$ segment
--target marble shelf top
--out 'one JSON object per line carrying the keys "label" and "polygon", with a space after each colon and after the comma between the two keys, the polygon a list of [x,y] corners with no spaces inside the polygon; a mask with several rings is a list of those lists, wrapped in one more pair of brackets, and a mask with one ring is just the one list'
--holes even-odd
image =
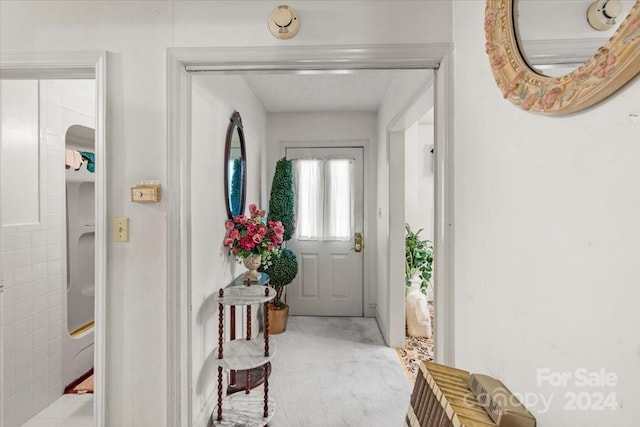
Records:
{"label": "marble shelf top", "polygon": [[246,370],[262,366],[271,360],[275,354],[275,346],[273,342],[269,342],[269,356],[264,356],[264,343],[263,339],[254,339],[250,340],[240,339],[234,340],[223,343],[223,359],[218,359],[218,347],[215,348],[212,354],[213,361],[217,366],[221,366],[226,369],[241,370]]}
{"label": "marble shelf top", "polygon": [[[239,286],[224,287],[224,294],[222,298],[217,291],[214,295],[214,297],[217,302],[227,305],[246,305],[262,303],[272,300],[276,295],[276,291],[272,288],[268,286],[253,285],[249,286]],[[269,289],[269,295],[265,297],[265,289]]]}
{"label": "marble shelf top", "polygon": [[217,415],[217,405],[213,412],[212,417],[213,426],[235,427],[246,426],[265,426],[271,419],[275,412],[275,401],[269,397],[268,402],[268,416],[263,418],[264,404],[264,397],[263,393],[252,393],[248,395],[241,393],[236,393],[225,398],[222,403],[222,421],[216,421]]}

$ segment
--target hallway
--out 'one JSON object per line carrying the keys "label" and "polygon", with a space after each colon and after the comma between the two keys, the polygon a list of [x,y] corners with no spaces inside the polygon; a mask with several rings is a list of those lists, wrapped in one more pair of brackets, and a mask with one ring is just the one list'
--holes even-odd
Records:
{"label": "hallway", "polygon": [[411,389],[395,350],[385,346],[376,321],[372,318],[304,317],[293,316],[289,318],[286,333],[271,337],[276,344],[276,354],[272,362],[272,374],[268,388],[276,402],[276,411],[270,427],[322,426],[338,427],[343,426],[357,427],[361,426],[384,427],[401,425],[407,411]]}

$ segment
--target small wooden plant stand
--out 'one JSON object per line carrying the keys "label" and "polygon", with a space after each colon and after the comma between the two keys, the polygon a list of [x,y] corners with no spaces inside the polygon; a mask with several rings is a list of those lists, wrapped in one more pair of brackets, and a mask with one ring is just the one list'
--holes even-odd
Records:
{"label": "small wooden plant stand", "polygon": [[[276,293],[274,289],[268,286],[253,286],[249,285],[230,286],[219,290],[215,298],[218,303],[219,324],[218,333],[218,347],[214,351],[214,360],[218,367],[218,374],[217,405],[212,415],[212,422],[214,426],[266,426],[275,412],[275,401],[269,398],[269,388],[268,375],[270,367],[270,362],[275,353],[275,349],[270,346],[268,328],[268,303],[275,297]],[[235,376],[237,371],[241,371],[246,377],[246,387],[244,393],[227,394],[223,398],[223,374],[225,370],[230,371],[231,383],[235,383]],[[263,338],[252,339],[252,306],[263,304],[264,322],[264,329]],[[235,312],[236,306],[246,306],[246,335],[239,339],[235,339]],[[264,369],[264,396],[257,396],[256,393],[251,394],[251,370]],[[225,323],[225,310],[227,306],[230,311],[232,320],[231,325],[232,332],[230,341],[224,341]]]}

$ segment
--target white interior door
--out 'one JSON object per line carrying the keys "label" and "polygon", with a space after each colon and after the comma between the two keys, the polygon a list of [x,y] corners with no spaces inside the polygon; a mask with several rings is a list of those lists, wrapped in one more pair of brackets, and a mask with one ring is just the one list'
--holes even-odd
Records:
{"label": "white interior door", "polygon": [[290,315],[336,316],[363,316],[363,244],[356,250],[355,235],[363,236],[363,147],[327,147],[323,148],[286,148],[286,157],[294,161],[294,178],[296,190],[296,232],[287,245],[298,256],[299,270],[296,279],[287,286],[287,302],[290,306]]}

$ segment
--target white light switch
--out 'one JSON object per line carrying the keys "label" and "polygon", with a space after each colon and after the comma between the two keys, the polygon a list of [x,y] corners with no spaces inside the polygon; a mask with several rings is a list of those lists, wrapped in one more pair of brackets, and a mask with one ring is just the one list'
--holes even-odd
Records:
{"label": "white light switch", "polygon": [[129,226],[129,217],[117,217],[113,219],[113,240],[116,242],[129,242],[129,234],[128,230]]}

